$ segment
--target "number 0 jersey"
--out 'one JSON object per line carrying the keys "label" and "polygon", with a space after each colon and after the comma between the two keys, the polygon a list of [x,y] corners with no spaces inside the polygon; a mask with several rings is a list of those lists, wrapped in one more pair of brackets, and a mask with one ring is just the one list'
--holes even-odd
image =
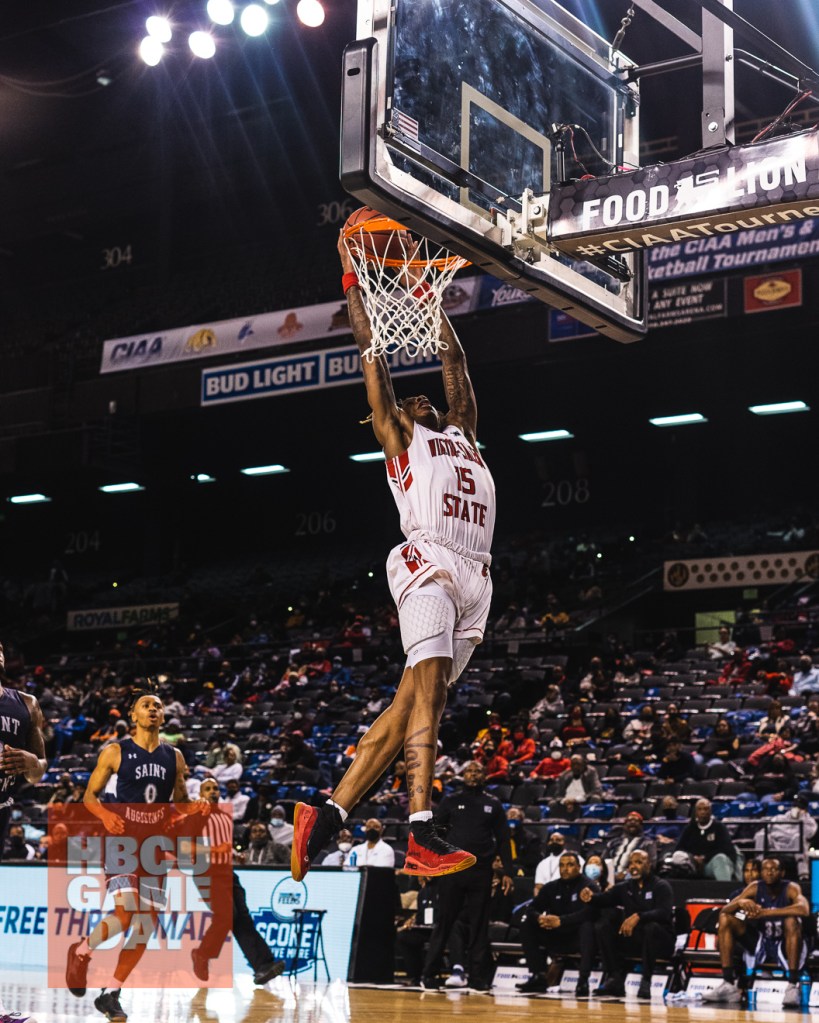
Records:
{"label": "number 0 jersey", "polygon": [[491,547],[495,521],[495,489],[492,477],[481,456],[457,426],[447,425],[442,432],[433,431],[415,422],[412,440],[408,450],[386,462],[388,478],[399,511],[401,530],[408,539],[414,531],[422,531],[471,551],[488,553]]}
{"label": "number 0 jersey", "polygon": [[175,788],[177,764],[175,747],[162,741],[153,753],[136,744],[130,737],[120,741],[121,761],[117,776],[115,803],[170,803]]}

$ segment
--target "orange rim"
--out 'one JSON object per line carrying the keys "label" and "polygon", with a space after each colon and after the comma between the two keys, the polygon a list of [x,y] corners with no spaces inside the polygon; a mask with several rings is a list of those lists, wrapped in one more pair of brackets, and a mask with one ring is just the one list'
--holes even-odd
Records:
{"label": "orange rim", "polygon": [[[471,265],[470,261],[460,256],[453,254],[432,259],[415,258],[410,260],[404,259],[383,259],[374,253],[364,252],[364,256],[367,261],[375,265],[392,268],[420,268],[428,266],[432,266],[440,271],[448,269],[458,263],[458,269]],[[384,215],[379,215],[350,226],[345,226],[342,230],[345,241],[349,241],[352,237],[361,233],[404,232],[410,233],[407,227]]]}

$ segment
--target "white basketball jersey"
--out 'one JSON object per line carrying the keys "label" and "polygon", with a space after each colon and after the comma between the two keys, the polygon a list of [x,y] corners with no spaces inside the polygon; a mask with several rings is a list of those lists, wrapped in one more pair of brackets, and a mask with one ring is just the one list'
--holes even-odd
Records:
{"label": "white basketball jersey", "polygon": [[478,552],[490,552],[495,520],[495,489],[493,479],[482,458],[457,426],[447,425],[443,432],[433,431],[415,422],[412,441],[407,451],[387,461],[386,466],[392,492],[399,510],[401,530],[407,538],[413,530],[424,530]]}

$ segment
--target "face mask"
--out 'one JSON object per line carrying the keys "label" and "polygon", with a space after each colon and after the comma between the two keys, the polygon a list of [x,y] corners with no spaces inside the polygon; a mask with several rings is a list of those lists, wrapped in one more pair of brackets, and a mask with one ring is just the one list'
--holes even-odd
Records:
{"label": "face mask", "polygon": [[271,818],[270,825],[275,828],[280,827],[284,825],[284,820],[280,818]]}
{"label": "face mask", "polygon": [[338,848],[341,852],[346,854],[351,850],[352,846],[352,842],[337,842]]}
{"label": "face mask", "polygon": [[380,833],[378,830],[370,828],[365,831],[365,839],[369,842],[377,842],[380,838]]}
{"label": "face mask", "polygon": [[559,750],[554,750],[556,751],[552,751],[551,755],[552,759],[557,760],[561,759],[561,754]]}
{"label": "face mask", "polygon": [[584,869],[585,875],[591,880],[595,881],[599,879],[602,873],[602,867],[596,864],[587,864]]}
{"label": "face mask", "polygon": [[547,847],[551,855],[560,855],[563,851],[563,845],[556,843],[549,843]]}
{"label": "face mask", "polygon": [[515,829],[519,827],[520,823],[518,820],[514,819],[508,821],[508,826],[509,824],[510,829]]}

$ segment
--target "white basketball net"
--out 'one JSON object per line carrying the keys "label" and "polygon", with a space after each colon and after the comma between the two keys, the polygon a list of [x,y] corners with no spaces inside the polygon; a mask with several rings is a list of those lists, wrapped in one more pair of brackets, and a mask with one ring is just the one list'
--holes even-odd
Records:
{"label": "white basketball net", "polygon": [[452,254],[424,238],[419,241],[412,239],[405,230],[393,230],[383,257],[371,251],[365,255],[368,232],[363,228],[345,237],[345,243],[355,266],[363,302],[370,321],[372,344],[363,354],[370,361],[382,355],[404,350],[412,356],[437,352],[448,345],[441,338],[442,314],[442,296],[457,271],[468,264],[467,260]]}

